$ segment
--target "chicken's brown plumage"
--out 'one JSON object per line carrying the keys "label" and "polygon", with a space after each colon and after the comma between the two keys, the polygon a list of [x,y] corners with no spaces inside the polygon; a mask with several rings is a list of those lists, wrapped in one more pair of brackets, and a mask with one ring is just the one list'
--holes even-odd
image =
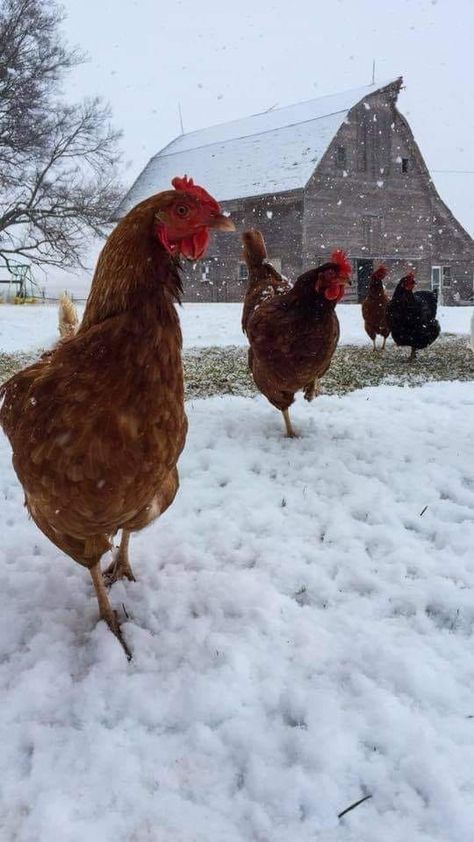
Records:
{"label": "chicken's brown plumage", "polygon": [[[100,560],[118,530],[135,531],[144,527],[170,506],[178,488],[177,461],[185,442],[187,423],[185,415],[180,326],[175,304],[180,295],[181,283],[177,261],[156,234],[157,214],[172,201],[187,202],[186,192],[168,191],[139,204],[116,226],[100,255],[83,320],[75,336],[64,341],[43,358],[11,378],[0,390],[4,398],[0,421],[12,445],[14,467],[25,492],[27,509],[41,530],[62,550],[91,571],[101,612],[126,649],[101,579]],[[230,227],[215,213],[212,227]],[[121,575],[131,573],[125,553]],[[194,244],[190,234],[186,247],[191,252]]]}
{"label": "chicken's brown plumage", "polygon": [[383,280],[387,271],[385,266],[381,265],[372,275],[369,282],[368,294],[362,304],[362,313],[366,332],[373,342],[373,349],[376,350],[376,336],[380,334],[383,338],[382,350],[384,351],[386,340],[390,333],[390,329],[387,320],[387,307],[389,300],[383,285]]}
{"label": "chicken's brown plumage", "polygon": [[266,253],[262,234],[257,231],[248,231],[243,234],[244,255],[249,271],[249,281],[244,303],[242,324],[249,340],[249,366],[257,387],[284,416],[287,435],[294,435],[288,413],[296,392],[303,389],[306,400],[311,400],[317,391],[317,381],[328,369],[339,338],[339,324],[335,311],[335,303],[342,297],[344,285],[347,281],[350,267],[342,253],[335,253],[336,263],[330,262],[299,277],[293,286],[265,261]]}

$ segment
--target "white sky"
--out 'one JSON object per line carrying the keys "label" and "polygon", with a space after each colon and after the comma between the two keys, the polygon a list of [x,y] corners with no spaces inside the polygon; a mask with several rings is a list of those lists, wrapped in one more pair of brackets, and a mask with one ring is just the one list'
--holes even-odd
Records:
{"label": "white sky", "polygon": [[[373,58],[376,62],[376,82],[403,75],[406,87],[399,99],[400,110],[406,115],[440,192],[462,224],[474,234],[474,133],[473,60],[474,2],[470,0],[242,0],[84,0],[62,0],[67,16],[64,26],[69,42],[80,46],[90,55],[90,62],[77,69],[68,81],[67,96],[101,95],[112,104],[115,125],[123,130],[123,184],[128,189],[150,157],[179,133],[178,101],[182,108],[185,130],[189,131],[261,111],[276,104],[283,105],[370,83]],[[438,173],[434,170],[459,170],[473,173]]]}
{"label": "white sky", "polygon": [[[154,153],[179,133],[178,100],[182,107],[185,129],[191,130],[257,112],[276,104],[282,105],[370,83],[373,57],[376,61],[376,80],[404,75],[406,87],[399,100],[400,109],[407,116],[429,167],[433,170],[474,170],[474,117],[472,40],[474,28],[474,3],[470,0],[324,0],[174,0],[63,0],[68,17],[65,26],[70,43],[77,43],[90,55],[90,62],[75,72],[68,95],[102,95],[111,102],[116,125],[123,129],[124,181],[127,187]],[[468,229],[474,231],[474,175],[432,173],[442,194]]]}

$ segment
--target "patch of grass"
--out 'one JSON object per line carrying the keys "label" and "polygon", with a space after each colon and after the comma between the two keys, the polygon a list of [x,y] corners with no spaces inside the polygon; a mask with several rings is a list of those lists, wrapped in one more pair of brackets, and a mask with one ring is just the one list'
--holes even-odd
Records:
{"label": "patch of grass", "polygon": [[185,376],[186,399],[193,398],[206,397],[217,394],[228,394],[248,396],[256,393],[256,389],[248,371],[247,358],[247,349],[234,346],[214,347],[185,351],[183,357]]}
{"label": "patch of grass", "polygon": [[37,358],[38,355],[22,353],[8,354],[0,351],[0,384],[5,381],[17,371],[26,366]]}
{"label": "patch of grass", "polygon": [[[430,347],[418,353],[417,360],[410,365],[407,360],[410,349],[401,349],[391,345],[383,352],[373,352],[370,346],[340,346],[335,353],[330,369],[322,379],[322,392],[328,394],[345,394],[357,389],[384,384],[416,386],[426,382],[445,380],[474,380],[474,355],[468,347],[466,337],[458,338],[446,333]],[[248,369],[246,348],[229,346],[187,350],[183,354],[187,399],[206,397],[218,394],[228,394],[250,396],[257,392]],[[0,383],[33,360],[36,355],[26,354],[0,354]]]}
{"label": "patch of grass", "polygon": [[[391,345],[383,352],[373,352],[371,346],[340,346],[335,353],[330,369],[321,380],[322,392],[328,394],[344,394],[364,387],[385,384],[416,386],[426,382],[445,380],[474,380],[474,355],[467,345],[467,339],[445,335],[435,343],[419,353],[414,363],[408,363],[409,349],[402,349]],[[257,393],[247,365],[247,349],[229,346],[224,348],[206,348],[184,354],[186,382],[186,394],[188,398],[206,397],[215,394],[234,394],[246,396]]]}

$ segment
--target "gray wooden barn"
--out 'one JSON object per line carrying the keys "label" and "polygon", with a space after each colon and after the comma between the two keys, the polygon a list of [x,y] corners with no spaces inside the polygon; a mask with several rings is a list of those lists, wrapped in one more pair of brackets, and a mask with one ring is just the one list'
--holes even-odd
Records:
{"label": "gray wooden barn", "polygon": [[[160,190],[167,189],[173,176],[186,174],[205,187],[231,213],[239,231],[251,226],[261,229],[267,241],[269,258],[288,278],[294,278],[304,270],[325,260],[334,248],[344,248],[353,262],[355,282],[347,299],[355,301],[363,299],[373,265],[382,260],[388,265],[387,288],[392,288],[409,267],[415,267],[420,288],[438,288],[443,304],[461,304],[473,301],[474,242],[438,195],[408,123],[396,106],[402,78],[385,84],[368,86],[274,110],[179,136],[152,158],[122,201],[117,215],[122,215],[139,201]],[[214,235],[205,261],[186,270],[185,301],[241,301],[247,276],[238,236]]]}

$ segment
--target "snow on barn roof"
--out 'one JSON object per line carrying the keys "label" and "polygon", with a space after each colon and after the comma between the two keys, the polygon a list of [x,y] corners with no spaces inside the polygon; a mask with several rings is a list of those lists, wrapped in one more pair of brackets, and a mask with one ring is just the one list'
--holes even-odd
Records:
{"label": "snow on barn roof", "polygon": [[366,86],[333,95],[325,96],[181,135],[165,147],[151,159],[123,200],[117,212],[120,217],[140,201],[153,194],[169,187],[173,176],[187,174],[204,187],[220,201],[294,190],[304,187],[351,109],[366,97],[392,85],[400,85],[400,80]]}

